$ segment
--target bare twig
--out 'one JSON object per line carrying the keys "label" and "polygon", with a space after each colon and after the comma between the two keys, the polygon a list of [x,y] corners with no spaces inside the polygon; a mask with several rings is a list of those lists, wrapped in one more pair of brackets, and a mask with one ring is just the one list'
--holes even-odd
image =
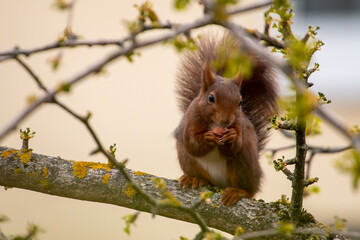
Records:
{"label": "bare twig", "polygon": [[68,8],[69,11],[67,19],[67,26],[70,27],[72,26],[74,13],[74,7],[76,3],[77,0],[72,0],[72,1],[69,6],[69,10]]}
{"label": "bare twig", "polygon": [[350,145],[346,146],[340,147],[322,147],[308,146],[309,150],[317,154],[326,154],[337,153],[345,151],[350,149],[353,147]]}
{"label": "bare twig", "polygon": [[247,28],[247,32],[254,37],[259,40],[262,40],[266,42],[268,46],[273,46],[277,48],[282,49],[284,48],[284,43],[279,41],[279,40],[270,36],[266,34],[263,34],[256,30],[248,29]]}
{"label": "bare twig", "polygon": [[318,182],[319,179],[317,178],[313,178],[305,180],[304,181],[304,187],[307,187],[317,182]]}
{"label": "bare twig", "polygon": [[39,88],[45,91],[45,92],[49,92],[48,91],[40,79],[37,74],[35,74],[33,70],[23,61],[18,57],[13,58],[28,72],[37,84]]}
{"label": "bare twig", "polygon": [[[316,146],[308,145],[308,150],[310,153],[310,155],[306,161],[306,179],[310,179],[310,171],[312,162],[316,154],[329,154],[338,153],[351,149],[352,147],[351,145],[340,147],[320,147]],[[273,157],[280,151],[282,151],[295,148],[297,146],[293,144],[291,145],[281,147],[265,149],[265,151],[270,151],[271,157]],[[288,165],[293,164],[293,161],[288,160],[284,162]],[[289,159],[292,160],[294,159]]]}
{"label": "bare twig", "polygon": [[287,177],[287,179],[290,179],[288,180],[293,181],[294,177],[293,173],[288,169],[285,167],[281,170]]}
{"label": "bare twig", "polygon": [[260,2],[249,6],[237,8],[236,9],[228,10],[227,15],[233,15],[241,13],[246,12],[260,8],[269,6],[270,5],[274,2],[272,1],[267,0],[267,1]]}
{"label": "bare twig", "polygon": [[169,29],[176,28],[176,24],[164,23],[160,25],[152,26],[144,25],[142,29],[135,33],[130,34],[130,35],[120,39],[96,40],[69,40],[62,42],[57,41],[53,43],[49,44],[43,46],[30,49],[24,49],[22,50],[17,47],[10,51],[0,52],[0,62],[14,58],[16,56],[22,55],[27,56],[38,53],[60,48],[71,48],[83,46],[91,47],[96,46],[116,46],[123,47],[124,43],[133,39],[133,35],[137,35],[145,32],[150,30],[161,29]]}
{"label": "bare twig", "polygon": [[309,179],[310,177],[310,172],[312,161],[313,160],[315,155],[316,155],[316,152],[315,154],[312,150],[311,153],[309,157],[306,162],[306,179]]}
{"label": "bare twig", "polygon": [[269,148],[264,150],[266,151],[270,151],[271,153],[271,157],[274,157],[277,152],[286,150],[295,148],[296,145],[294,144],[286,146],[275,148]]}

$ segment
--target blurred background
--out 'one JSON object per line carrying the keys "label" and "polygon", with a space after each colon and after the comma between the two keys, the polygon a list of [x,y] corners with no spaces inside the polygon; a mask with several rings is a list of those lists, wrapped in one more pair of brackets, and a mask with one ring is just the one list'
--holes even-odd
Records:
{"label": "blurred background", "polygon": [[[174,81],[180,56],[171,46],[160,44],[140,51],[142,56],[135,56],[133,64],[124,59],[119,59],[107,67],[105,74],[89,77],[71,89],[71,93],[62,95],[58,98],[82,115],[91,110],[93,114],[91,122],[106,146],[117,143],[117,159],[130,158],[127,167],[167,178],[178,178],[181,174],[177,159],[172,133],[181,118],[174,96]],[[25,190],[0,188],[0,213],[9,217],[11,221],[0,226],[6,234],[24,233],[28,222],[35,223],[46,231],[39,239],[111,239],[118,237],[122,239],[177,239],[181,236],[192,238],[200,230],[197,226],[157,216],[153,220],[149,214],[141,213],[129,237],[122,230],[125,226],[122,217],[135,211],[129,209],[108,205],[56,197]],[[360,1],[311,0],[295,2],[294,32],[300,36],[304,35],[309,25],[320,26],[318,37],[326,43],[314,57],[314,61],[320,63],[320,71],[313,74],[310,81],[315,84],[312,90],[324,92],[332,104],[324,106],[334,112],[350,126],[360,123],[360,82],[358,69],[360,49],[358,42],[360,35]],[[52,5],[53,1],[14,1],[0,0],[0,52],[10,50],[16,46],[25,49],[41,46],[53,42],[61,36],[67,22],[68,13],[57,11]],[[95,146],[85,127],[55,105],[44,105],[18,126],[23,129],[29,127],[37,134],[29,143],[34,152],[74,160],[107,162],[102,156],[88,156]],[[334,216],[346,219],[348,228],[360,231],[360,191],[352,188],[350,176],[341,174],[334,166],[335,159],[339,159],[342,154],[317,156],[312,167],[312,177],[319,177],[320,193],[306,198],[303,206],[320,221],[326,224],[334,223]],[[75,5],[72,26],[73,31],[86,39],[119,39],[127,34],[123,20],[135,20],[138,11],[132,6],[144,1],[78,0]],[[61,50],[55,50],[23,58],[41,78],[45,85],[51,88],[81,71],[113,51],[117,47],[80,47],[63,51],[60,66],[56,72],[52,71],[49,61],[58,55]],[[0,63],[1,108],[0,121],[1,129],[27,106],[27,97],[42,94],[31,77],[13,60]],[[257,198],[275,202],[282,194],[291,195],[291,184],[282,173],[275,172],[268,159],[261,160],[265,175],[263,187]],[[188,10],[180,12],[174,10],[173,1],[153,0],[155,10],[162,21],[186,23],[202,16],[202,9],[195,1]],[[349,144],[342,136],[325,124],[323,128],[323,135],[307,139],[308,143],[318,146],[343,146]],[[262,31],[264,8],[231,18],[236,23]],[[17,130],[1,141],[0,145],[17,148],[22,147]],[[274,131],[267,147],[278,147],[292,143]],[[290,159],[293,155],[292,151],[278,153]],[[210,28],[203,28],[193,34],[206,33]],[[145,38],[160,32],[144,34]],[[256,2],[242,0],[244,4]]]}

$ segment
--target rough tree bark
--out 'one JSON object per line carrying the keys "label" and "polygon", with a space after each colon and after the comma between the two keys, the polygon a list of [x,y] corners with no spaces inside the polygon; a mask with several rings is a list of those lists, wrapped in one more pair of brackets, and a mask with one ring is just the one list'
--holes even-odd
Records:
{"label": "rough tree bark", "polygon": [[[190,215],[170,207],[164,207],[156,210],[128,186],[126,181],[118,169],[111,168],[106,164],[90,162],[79,162],[33,153],[23,153],[19,150],[0,146],[0,185],[7,187],[14,187],[59,196],[82,200],[111,204],[163,216],[188,222],[194,222]],[[244,199],[240,201],[233,207],[222,207],[219,202],[221,194],[216,192],[212,197],[212,203],[203,203],[196,209],[208,226],[232,234],[239,225],[248,232],[278,228],[278,222],[282,220],[278,213],[289,211],[286,206],[277,202],[271,203],[256,200]],[[199,199],[200,191],[191,189],[185,190],[180,186],[176,180],[165,179],[168,189],[183,206],[191,206],[195,200]],[[154,187],[153,179],[158,177],[152,175],[127,169],[129,173],[142,188],[158,199],[162,198],[160,191]],[[315,227],[311,223],[308,227]]]}

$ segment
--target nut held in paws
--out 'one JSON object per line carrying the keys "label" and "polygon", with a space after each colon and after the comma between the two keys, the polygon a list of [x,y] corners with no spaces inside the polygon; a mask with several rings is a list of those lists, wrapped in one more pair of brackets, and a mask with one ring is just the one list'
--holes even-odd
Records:
{"label": "nut held in paws", "polygon": [[217,134],[220,135],[224,134],[223,133],[226,129],[219,126],[218,126],[216,127],[212,130],[212,131]]}

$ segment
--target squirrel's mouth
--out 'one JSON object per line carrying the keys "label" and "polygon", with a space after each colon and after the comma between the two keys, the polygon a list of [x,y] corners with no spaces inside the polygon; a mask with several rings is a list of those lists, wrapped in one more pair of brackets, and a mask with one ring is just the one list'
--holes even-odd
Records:
{"label": "squirrel's mouth", "polygon": [[227,126],[215,123],[214,123],[210,125],[210,130],[214,130],[216,128],[221,128],[225,130],[227,130]]}

